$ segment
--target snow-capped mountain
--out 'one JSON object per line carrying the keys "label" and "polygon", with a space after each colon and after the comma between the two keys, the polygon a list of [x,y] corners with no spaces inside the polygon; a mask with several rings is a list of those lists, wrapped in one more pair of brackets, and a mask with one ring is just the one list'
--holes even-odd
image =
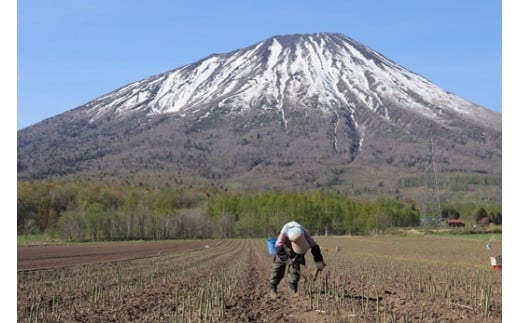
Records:
{"label": "snow-capped mountain", "polygon": [[283,123],[288,123],[284,116],[284,108],[296,106],[320,110],[324,113],[334,113],[340,106],[347,109],[352,113],[359,108],[367,108],[383,116],[387,121],[392,122],[392,106],[403,106],[411,113],[419,114],[437,122],[447,121],[443,110],[458,113],[477,122],[497,121],[496,115],[481,107],[477,106],[441,89],[422,77],[405,69],[378,53],[369,49],[349,38],[339,34],[318,33],[309,35],[276,36],[244,49],[221,55],[213,55],[202,60],[167,73],[130,84],[86,105],[85,113],[94,121],[108,113],[124,116],[130,112],[142,111],[149,115],[166,113],[195,114],[204,111],[203,117],[212,112],[206,110],[217,109],[225,104],[238,107],[234,114],[260,106],[277,110]]}
{"label": "snow-capped mountain", "polygon": [[375,51],[341,34],[317,33],[315,34],[275,36],[248,47],[224,54],[215,54],[194,63],[126,85],[82,106],[19,131],[18,142],[19,178],[31,178],[59,174],[93,173],[98,169],[104,173],[113,175],[139,172],[164,173],[218,180],[231,180],[247,185],[271,185],[273,181],[293,185],[330,181],[342,181],[342,175],[359,166],[369,173],[376,169],[400,169],[399,173],[419,173],[428,151],[427,142],[433,137],[441,170],[501,173],[501,115],[443,90],[423,77],[406,69]]}

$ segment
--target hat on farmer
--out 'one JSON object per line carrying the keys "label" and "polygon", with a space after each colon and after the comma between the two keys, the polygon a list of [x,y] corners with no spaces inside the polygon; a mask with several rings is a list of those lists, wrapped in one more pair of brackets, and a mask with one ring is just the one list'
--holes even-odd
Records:
{"label": "hat on farmer", "polygon": [[305,236],[304,232],[302,228],[298,226],[295,226],[288,229],[287,234],[288,237],[291,242],[293,251],[298,254],[304,254],[307,252],[310,247],[308,242]]}

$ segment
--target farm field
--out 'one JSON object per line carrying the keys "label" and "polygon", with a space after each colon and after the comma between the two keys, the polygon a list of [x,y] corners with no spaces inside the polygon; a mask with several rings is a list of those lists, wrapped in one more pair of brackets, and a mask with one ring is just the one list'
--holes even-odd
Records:
{"label": "farm field", "polygon": [[188,240],[171,241],[83,244],[56,246],[18,246],[17,299],[18,322],[121,322],[128,321],[151,322],[361,322],[502,322],[502,274],[491,267],[490,256],[501,255],[501,241],[494,241],[486,247],[486,242],[478,240],[424,237],[314,237],[320,245],[327,265],[321,273],[314,278],[314,264],[310,253],[306,254],[307,266],[303,267],[299,298],[290,297],[286,277],[280,285],[278,298],[273,300],[267,296],[272,256],[268,255],[265,239]]}

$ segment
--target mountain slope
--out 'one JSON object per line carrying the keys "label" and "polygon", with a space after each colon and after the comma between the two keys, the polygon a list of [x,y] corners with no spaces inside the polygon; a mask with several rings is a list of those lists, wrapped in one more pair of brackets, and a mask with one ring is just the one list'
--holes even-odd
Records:
{"label": "mountain slope", "polygon": [[319,33],[315,34],[276,36],[248,47],[224,54],[214,55],[171,71],[129,84],[77,108],[18,131],[18,176],[22,179],[45,178],[49,176],[81,175],[122,177],[139,174],[156,180],[171,181],[190,178],[240,184],[249,187],[268,187],[277,186],[299,188],[318,186],[346,185],[358,176],[372,177],[378,180],[423,173],[430,138],[434,139],[436,160],[440,172],[501,173],[501,115],[467,101],[443,90],[419,75],[407,70],[380,54],[341,34]]}

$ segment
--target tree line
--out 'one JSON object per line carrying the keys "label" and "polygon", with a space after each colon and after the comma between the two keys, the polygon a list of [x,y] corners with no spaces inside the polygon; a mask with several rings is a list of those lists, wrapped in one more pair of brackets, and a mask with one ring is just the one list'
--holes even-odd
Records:
{"label": "tree line", "polygon": [[[143,185],[135,186],[120,184],[44,181],[39,182],[19,182],[17,188],[17,219],[18,235],[50,231],[69,241],[80,241],[218,238],[249,237],[268,237],[276,235],[285,222],[296,220],[317,235],[328,235],[384,233],[385,229],[399,227],[412,227],[420,225],[420,205],[384,197],[364,200],[348,197],[344,193],[322,189],[304,192],[274,190],[270,191],[227,191],[210,186],[167,188],[155,188]],[[473,209],[481,216],[483,207],[472,205]],[[446,216],[459,212],[451,207]]]}

